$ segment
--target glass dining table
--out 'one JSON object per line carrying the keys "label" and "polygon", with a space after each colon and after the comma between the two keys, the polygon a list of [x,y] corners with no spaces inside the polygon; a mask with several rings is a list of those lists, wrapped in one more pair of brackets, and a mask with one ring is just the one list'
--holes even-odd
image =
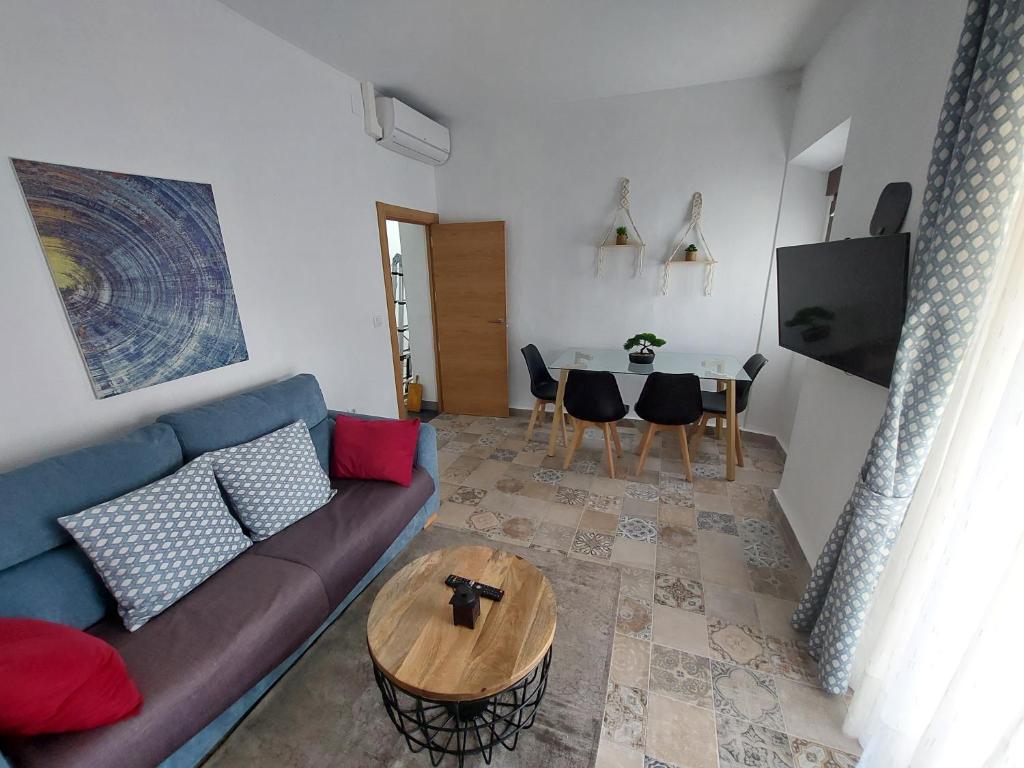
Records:
{"label": "glass dining table", "polygon": [[736,381],[751,381],[737,358],[725,354],[658,351],[652,364],[639,364],[630,362],[628,352],[622,349],[604,349],[574,348],[565,350],[553,362],[548,364],[548,368],[559,373],[557,393],[547,455],[556,456],[557,436],[562,430],[564,391],[569,372],[574,370],[606,371],[615,374],[646,376],[654,372],[677,374],[693,374],[702,379],[717,381],[725,393],[726,409],[726,480],[734,481],[737,461],[736,408]]}

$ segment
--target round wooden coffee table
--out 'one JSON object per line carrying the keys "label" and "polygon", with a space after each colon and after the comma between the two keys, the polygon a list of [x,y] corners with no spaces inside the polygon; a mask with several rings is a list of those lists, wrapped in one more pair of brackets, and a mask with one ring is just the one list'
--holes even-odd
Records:
{"label": "round wooden coffee table", "polygon": [[[530,562],[509,553],[479,545],[434,551],[405,566],[384,585],[373,602],[367,625],[367,643],[385,710],[414,753],[427,749],[435,767],[447,755],[457,755],[460,767],[466,755],[480,754],[489,765],[495,744],[514,750],[520,732],[532,726],[546,687],[556,623],[556,602],[549,581]],[[444,583],[449,574],[459,575],[506,591],[501,602],[480,598],[480,614],[473,629],[454,625],[449,601],[453,590]]]}

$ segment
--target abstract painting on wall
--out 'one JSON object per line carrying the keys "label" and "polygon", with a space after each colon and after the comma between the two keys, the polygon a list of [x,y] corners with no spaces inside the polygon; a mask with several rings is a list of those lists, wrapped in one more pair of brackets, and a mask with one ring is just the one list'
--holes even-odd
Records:
{"label": "abstract painting on wall", "polygon": [[105,398],[248,359],[211,185],[14,159],[14,165],[48,263],[97,398]]}

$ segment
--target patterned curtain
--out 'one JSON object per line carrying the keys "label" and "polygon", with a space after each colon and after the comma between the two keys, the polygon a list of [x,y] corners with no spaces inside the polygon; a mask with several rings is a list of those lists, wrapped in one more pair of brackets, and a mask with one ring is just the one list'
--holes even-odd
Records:
{"label": "patterned curtain", "polygon": [[809,645],[818,662],[822,688],[834,694],[846,693],[854,654],[874,592],[899,530],[957,373],[983,307],[1021,177],[1021,157],[1024,138],[1024,3],[1019,0],[971,0],[939,121],[923,201],[923,209],[911,274],[907,314],[897,355],[887,405],[854,488],[814,568],[808,586],[790,622],[796,629],[811,632]]}

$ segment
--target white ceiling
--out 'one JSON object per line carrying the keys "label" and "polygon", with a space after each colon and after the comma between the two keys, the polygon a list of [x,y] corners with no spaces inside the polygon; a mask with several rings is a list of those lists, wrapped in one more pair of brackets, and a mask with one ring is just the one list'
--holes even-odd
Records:
{"label": "white ceiling", "polygon": [[456,119],[481,103],[515,106],[530,101],[549,102],[621,95],[757,76],[801,67],[847,10],[861,0],[220,0],[240,14],[353,77],[374,82],[380,90],[395,95],[435,117]]}

